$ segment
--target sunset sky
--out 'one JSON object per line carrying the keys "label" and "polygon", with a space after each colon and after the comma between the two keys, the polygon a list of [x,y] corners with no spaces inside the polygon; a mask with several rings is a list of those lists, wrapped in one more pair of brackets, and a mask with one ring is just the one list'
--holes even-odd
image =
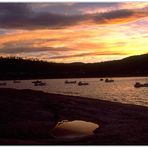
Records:
{"label": "sunset sky", "polygon": [[88,63],[120,59],[133,55],[148,53],[148,2],[119,2],[110,3],[112,2],[78,3],[43,3],[0,3],[0,56],[17,56],[25,58],[35,58],[55,62],[62,62],[66,63],[73,62],[83,62]]}

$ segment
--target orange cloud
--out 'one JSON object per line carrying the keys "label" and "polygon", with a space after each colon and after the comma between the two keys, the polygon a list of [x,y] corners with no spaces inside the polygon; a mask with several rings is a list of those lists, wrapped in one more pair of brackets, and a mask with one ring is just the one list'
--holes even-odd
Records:
{"label": "orange cloud", "polygon": [[137,6],[141,9],[127,10],[123,9],[119,11],[108,11],[104,13],[94,14],[88,15],[86,19],[76,24],[62,28],[46,29],[26,30],[17,31],[10,34],[4,34],[0,36],[0,55],[6,56],[14,55],[31,58],[33,57],[50,61],[63,62],[72,62],[76,61],[85,62],[95,62],[122,58],[129,55],[140,54],[147,53],[147,40],[148,34],[147,27],[148,21],[147,14],[147,9],[140,8],[143,6]]}

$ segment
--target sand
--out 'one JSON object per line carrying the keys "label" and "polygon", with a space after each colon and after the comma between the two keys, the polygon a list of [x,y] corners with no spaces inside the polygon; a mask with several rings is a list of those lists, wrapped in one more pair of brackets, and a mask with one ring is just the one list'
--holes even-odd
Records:
{"label": "sand", "polygon": [[[10,145],[14,144],[45,145],[143,145],[148,144],[148,108],[146,107],[136,105],[124,104],[96,99],[94,99],[79,97],[60,95],[45,93],[40,91],[26,90],[9,89],[5,88],[0,88],[0,144],[5,144]],[[76,120],[82,120],[95,123],[100,126],[94,132],[95,134],[91,136],[80,138],[67,139],[65,138],[57,138],[52,136],[51,132],[58,122],[63,120],[67,120],[71,121]]]}

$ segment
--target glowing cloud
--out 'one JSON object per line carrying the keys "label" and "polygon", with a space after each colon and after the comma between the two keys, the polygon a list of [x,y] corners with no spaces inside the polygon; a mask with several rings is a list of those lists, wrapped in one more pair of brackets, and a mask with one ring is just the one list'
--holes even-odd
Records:
{"label": "glowing cloud", "polygon": [[14,55],[27,58],[37,58],[49,61],[62,62],[74,62],[78,61],[85,62],[96,62],[122,58],[130,55],[147,53],[148,51],[147,47],[148,29],[147,30],[148,22],[148,2],[127,2],[123,3],[40,3],[0,3],[0,55],[3,56],[15,56]]}

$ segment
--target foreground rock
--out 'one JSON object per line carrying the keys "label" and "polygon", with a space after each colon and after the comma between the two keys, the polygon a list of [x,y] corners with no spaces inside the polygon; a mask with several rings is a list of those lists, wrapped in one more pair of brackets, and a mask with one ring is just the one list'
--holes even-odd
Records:
{"label": "foreground rock", "polygon": [[[93,99],[84,98],[80,97],[75,97],[60,95],[44,93],[40,91],[27,90],[5,89],[0,88],[0,93],[0,144],[56,144],[63,145],[68,144],[72,145],[79,144],[92,144],[102,144],[106,145],[115,144],[133,144],[131,145],[140,144],[148,144],[148,109],[147,107],[132,105],[116,103],[112,102]],[[94,131],[95,135],[89,137],[69,139],[62,139],[56,138],[51,135],[51,131],[59,121],[63,120],[81,120],[90,121],[99,124],[99,128]]]}

